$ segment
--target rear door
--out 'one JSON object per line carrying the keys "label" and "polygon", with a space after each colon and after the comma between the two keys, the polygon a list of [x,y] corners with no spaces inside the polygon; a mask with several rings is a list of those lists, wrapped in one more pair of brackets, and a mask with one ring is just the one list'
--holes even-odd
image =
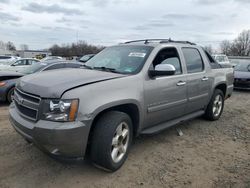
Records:
{"label": "rear door", "polygon": [[187,114],[190,113],[204,109],[207,104],[208,99],[209,95],[209,78],[205,70],[205,64],[200,52],[198,48],[192,47],[183,47],[182,50],[183,56],[185,61],[187,72],[187,84],[188,102],[186,112]]}

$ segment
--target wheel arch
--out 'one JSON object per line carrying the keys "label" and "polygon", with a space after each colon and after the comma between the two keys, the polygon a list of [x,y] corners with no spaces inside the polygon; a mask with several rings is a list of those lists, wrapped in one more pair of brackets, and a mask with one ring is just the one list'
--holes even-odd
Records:
{"label": "wheel arch", "polygon": [[90,129],[89,134],[87,151],[89,151],[89,148],[92,137],[93,130],[95,129],[97,122],[104,114],[110,111],[116,111],[123,112],[127,114],[128,114],[132,121],[133,125],[133,134],[134,136],[138,135],[138,132],[141,120],[140,109],[137,104],[133,103],[129,102],[131,103],[126,103],[118,104],[104,108],[99,109],[95,116],[94,116]]}
{"label": "wheel arch", "polygon": [[222,83],[219,83],[215,86],[214,91],[217,89],[220,89],[223,93],[225,98],[226,96],[227,88],[227,84],[224,82],[220,82]]}

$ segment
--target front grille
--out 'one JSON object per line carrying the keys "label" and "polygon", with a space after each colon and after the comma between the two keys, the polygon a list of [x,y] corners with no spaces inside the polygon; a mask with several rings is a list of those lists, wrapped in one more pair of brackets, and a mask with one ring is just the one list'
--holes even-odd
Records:
{"label": "front grille", "polygon": [[235,78],[234,81],[237,82],[241,82],[245,83],[246,82],[250,82],[250,79],[246,78]]}
{"label": "front grille", "polygon": [[250,83],[244,82],[235,82],[234,85],[234,87],[239,88],[250,88]]}
{"label": "front grille", "polygon": [[16,88],[14,92],[14,102],[18,112],[22,116],[33,121],[37,121],[38,117],[40,101],[42,100],[38,97],[30,94],[28,94]]}

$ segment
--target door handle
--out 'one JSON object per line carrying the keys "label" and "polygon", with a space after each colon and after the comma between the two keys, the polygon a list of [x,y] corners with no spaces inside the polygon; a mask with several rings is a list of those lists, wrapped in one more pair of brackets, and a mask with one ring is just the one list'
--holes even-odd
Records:
{"label": "door handle", "polygon": [[202,81],[208,81],[209,78],[208,77],[204,77],[203,76]]}
{"label": "door handle", "polygon": [[183,86],[186,85],[186,82],[182,81],[180,81],[175,85],[179,86]]}

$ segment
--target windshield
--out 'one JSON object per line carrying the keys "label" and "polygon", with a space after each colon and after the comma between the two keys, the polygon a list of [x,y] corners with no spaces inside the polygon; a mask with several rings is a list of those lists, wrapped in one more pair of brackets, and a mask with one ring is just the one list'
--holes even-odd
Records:
{"label": "windshield", "polygon": [[229,59],[225,56],[216,56],[215,59],[216,61],[221,62],[227,62],[228,60]]}
{"label": "windshield", "polygon": [[80,61],[86,62],[87,61],[93,57],[95,55],[84,55],[84,56],[80,58]]}
{"label": "windshield", "polygon": [[250,60],[238,60],[238,63],[235,67],[235,71],[248,72],[250,72]]}
{"label": "windshield", "polygon": [[48,64],[44,63],[37,63],[39,64],[34,64],[30,66],[28,66],[28,67],[24,69],[18,70],[18,72],[25,74],[31,74],[39,71],[46,67]]}
{"label": "windshield", "polygon": [[139,72],[142,68],[146,60],[151,52],[153,48],[154,47],[146,46],[136,46],[130,45],[132,46],[118,46],[110,47],[105,49],[101,52],[88,61],[85,65],[87,67],[104,71],[110,71],[110,70],[123,74],[134,74]]}

